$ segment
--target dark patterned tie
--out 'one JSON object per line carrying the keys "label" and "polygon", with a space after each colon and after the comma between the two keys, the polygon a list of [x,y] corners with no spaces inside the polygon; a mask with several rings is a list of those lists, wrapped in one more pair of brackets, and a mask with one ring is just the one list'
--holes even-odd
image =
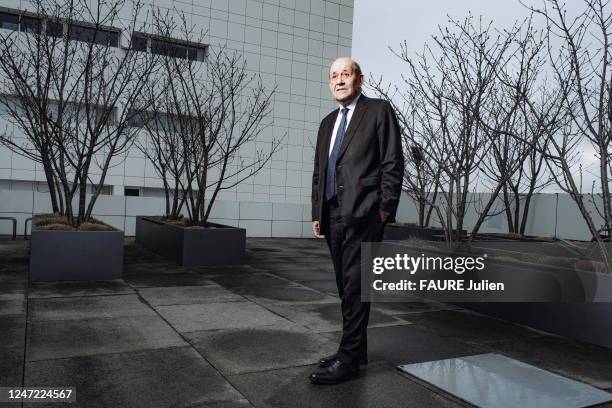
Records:
{"label": "dark patterned tie", "polygon": [[348,108],[344,108],[341,110],[342,118],[337,131],[333,148],[328,160],[326,179],[326,198],[328,201],[336,195],[336,163],[338,155],[346,129]]}

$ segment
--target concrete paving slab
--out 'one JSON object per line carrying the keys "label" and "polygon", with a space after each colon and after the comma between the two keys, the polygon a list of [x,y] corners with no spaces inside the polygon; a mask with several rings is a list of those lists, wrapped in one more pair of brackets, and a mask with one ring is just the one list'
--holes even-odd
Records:
{"label": "concrete paving slab", "polygon": [[213,330],[231,328],[241,328],[263,326],[284,322],[285,319],[251,302],[231,302],[200,304],[165,306],[157,306],[156,309],[176,330],[182,333],[189,332],[207,330]]}
{"label": "concrete paving slab", "polygon": [[282,286],[287,285],[290,281],[265,273],[255,273],[257,274],[252,274],[240,276],[235,276],[227,275],[210,277],[215,282],[229,289],[246,286],[257,287],[268,287],[276,285],[280,285]]}
{"label": "concrete paving slab", "polygon": [[124,281],[128,284],[136,288],[147,287],[160,287],[183,286],[202,286],[209,285],[213,282],[205,277],[198,274],[186,272],[172,273],[167,273],[153,272],[149,274],[136,275],[124,277]]}
{"label": "concrete paving slab", "polygon": [[186,272],[183,267],[175,263],[165,261],[163,262],[129,262],[124,265],[124,269],[123,274],[124,277],[131,276],[146,275],[154,273],[182,273]]}
{"label": "concrete paving slab", "polygon": [[26,320],[24,315],[7,315],[5,316],[0,316],[0,349],[9,348],[23,347],[25,339],[25,332]]}
{"label": "concrete paving slab", "polygon": [[26,263],[29,248],[28,241],[18,240],[0,240],[0,258],[3,264],[18,263]]}
{"label": "concrete paving slab", "polygon": [[[245,400],[243,396],[216,372],[199,354],[189,347],[182,347],[126,353],[71,358],[27,363],[25,385],[53,385],[60,384],[76,386],[77,403],[69,406],[82,407],[184,407],[199,406]],[[38,402],[24,406],[41,407]],[[49,407],[58,406],[50,403]]]}
{"label": "concrete paving slab", "polygon": [[263,327],[210,331],[190,333],[186,336],[191,344],[209,361],[224,374],[236,374],[312,364],[327,355],[333,354],[337,349],[337,345],[323,337],[294,324],[288,322]]}
{"label": "concrete paving slab", "polygon": [[245,301],[244,297],[234,293],[216,284],[212,284],[209,286],[186,286],[150,288],[139,288],[138,293],[150,304],[154,306],[196,304],[220,302],[239,301]]}
{"label": "concrete paving slab", "polygon": [[0,348],[0,387],[21,387],[23,371],[24,346],[16,348]]}
{"label": "concrete paving slab", "polygon": [[[240,276],[264,273],[265,272],[258,267],[254,267],[253,265],[228,265],[226,266],[191,267],[187,268],[187,270],[206,276]],[[254,265],[258,265],[255,262]]]}
{"label": "concrete paving slab", "polygon": [[449,336],[467,343],[476,344],[485,344],[493,341],[520,339],[527,337],[532,337],[541,335],[540,333],[512,323],[482,315],[465,311],[453,310],[446,311],[437,311],[419,314],[401,315],[396,315],[407,319],[417,325],[422,326],[439,334]]}
{"label": "concrete paving slab", "polygon": [[329,271],[318,270],[314,268],[310,269],[301,269],[303,270],[296,269],[290,266],[285,267],[279,267],[276,269],[269,269],[270,273],[272,273],[276,275],[290,280],[299,282],[312,281],[329,280],[335,282],[335,275],[333,272]]}
{"label": "concrete paving slab", "polygon": [[134,290],[127,285],[123,280],[110,280],[108,281],[77,281],[55,282],[31,282],[30,289],[29,298],[42,298],[65,297],[71,296],[78,297],[82,296],[115,295],[134,293]]}
{"label": "concrete paving slab", "polygon": [[13,315],[24,315],[26,310],[26,303],[24,298],[25,297],[21,296],[16,298],[10,299],[0,299],[0,316]]}
{"label": "concrete paving slab", "polygon": [[29,318],[31,321],[44,320],[72,320],[102,318],[113,318],[135,316],[149,316],[154,317],[158,315],[153,310],[139,299],[137,295],[133,294],[126,295],[94,296],[60,298],[36,299],[30,299],[29,309]]}
{"label": "concrete paving slab", "polygon": [[26,292],[27,286],[27,282],[23,281],[24,282],[0,282],[0,299],[13,299],[23,297]]}
{"label": "concrete paving slab", "polygon": [[300,283],[303,285],[309,287],[332,296],[338,297],[338,291],[337,286],[335,280],[320,280],[316,281],[304,281]]}
{"label": "concrete paving slab", "polygon": [[27,282],[28,272],[28,265],[26,264],[23,265],[19,264],[2,264],[0,259],[0,281],[2,284],[11,282],[18,283],[22,283]]}
{"label": "concrete paving slab", "polygon": [[339,299],[301,285],[294,284],[290,284],[285,286],[276,285],[270,286],[245,286],[232,288],[233,291],[259,303],[266,305],[269,304],[273,305],[281,303],[338,303]]}
{"label": "concrete paving slab", "polygon": [[431,311],[447,310],[443,307],[432,303],[428,303],[418,300],[413,301],[399,302],[372,302],[372,309],[380,311],[387,314],[400,315],[411,313],[419,313]]}
{"label": "concrete paving slab", "polygon": [[400,369],[478,407],[489,408],[570,408],[591,406],[612,400],[611,394],[582,383],[568,379],[514,359],[494,353],[487,353],[478,355],[413,364],[401,365]]}
{"label": "concrete paving slab", "polygon": [[32,361],[132,351],[172,347],[185,346],[186,342],[159,317],[138,316],[109,319],[71,320],[61,321],[35,321],[30,323],[28,327],[28,342],[26,355],[28,361]]}
{"label": "concrete paving slab", "polygon": [[308,379],[309,374],[315,370],[315,366],[300,367],[256,373],[238,375],[229,377],[230,382],[256,406],[261,407],[316,408],[362,408],[380,407],[391,408],[399,407],[406,408],[414,407],[423,408],[458,407],[461,406],[437,394],[433,393],[400,374],[397,370],[373,365],[362,370],[357,379],[333,386],[312,385]]}
{"label": "concrete paving slab", "polygon": [[[370,361],[386,361],[393,367],[401,364],[414,363],[483,353],[489,351],[482,347],[466,344],[445,336],[441,336],[437,334],[412,325],[401,325],[403,326],[373,327],[368,328],[368,356]],[[343,333],[339,331],[332,333],[325,333],[326,337],[338,344]]]}
{"label": "concrete paving slab", "polygon": [[245,399],[240,400],[225,402],[217,402],[213,403],[207,402],[193,404],[188,407],[193,408],[253,408],[253,405],[249,401]]}
{"label": "concrete paving slab", "polygon": [[328,253],[325,258],[312,257],[312,256],[299,259],[275,258],[267,257],[257,260],[258,267],[269,269],[292,269],[298,271],[316,271],[318,270],[333,274],[333,266]]}
{"label": "concrete paving slab", "polygon": [[[272,310],[280,315],[285,317],[291,321],[304,326],[318,333],[339,331],[342,327],[342,318],[340,305],[336,303],[331,304],[313,304],[291,305],[281,305],[267,306]],[[405,320],[398,319],[392,316],[373,310],[370,314],[369,326],[408,324],[409,322]]]}
{"label": "concrete paving slab", "polygon": [[500,341],[493,343],[489,343],[485,346],[491,351],[502,354],[579,381],[584,382],[603,389],[612,389],[612,350],[605,348],[555,336],[543,336],[516,340]]}

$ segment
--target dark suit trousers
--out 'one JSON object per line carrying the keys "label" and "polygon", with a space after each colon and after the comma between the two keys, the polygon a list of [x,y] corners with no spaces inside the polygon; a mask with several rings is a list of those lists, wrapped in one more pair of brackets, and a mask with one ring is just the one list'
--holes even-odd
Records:
{"label": "dark suit trousers", "polygon": [[342,337],[338,351],[339,359],[345,362],[356,363],[362,358],[367,357],[367,327],[369,319],[370,303],[361,301],[361,242],[379,242],[382,238],[384,226],[380,221],[378,211],[374,212],[361,223],[348,225],[344,224],[340,215],[337,199],[335,197],[325,204],[324,216],[327,218],[326,239],[334,266],[338,291],[340,297],[343,320]]}

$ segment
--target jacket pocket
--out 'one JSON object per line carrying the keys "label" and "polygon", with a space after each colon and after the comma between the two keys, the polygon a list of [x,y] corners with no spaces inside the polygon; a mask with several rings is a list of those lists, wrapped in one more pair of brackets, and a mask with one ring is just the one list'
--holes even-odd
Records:
{"label": "jacket pocket", "polygon": [[378,176],[373,176],[371,177],[363,178],[359,180],[359,183],[364,186],[372,186],[379,185],[380,183],[380,177]]}

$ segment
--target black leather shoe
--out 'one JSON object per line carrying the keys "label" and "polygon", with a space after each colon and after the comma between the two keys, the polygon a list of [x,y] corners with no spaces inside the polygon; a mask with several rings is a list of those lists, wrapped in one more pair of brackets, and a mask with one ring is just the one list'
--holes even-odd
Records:
{"label": "black leather shoe", "polygon": [[[328,367],[332,362],[338,358],[338,354],[334,354],[329,356],[321,358],[318,363],[319,367]],[[368,365],[368,361],[367,357],[364,357],[359,360],[359,365]]]}
{"label": "black leather shoe", "polygon": [[310,381],[314,384],[337,384],[351,379],[357,376],[359,372],[359,365],[355,364],[345,363],[339,360],[334,360],[329,366],[324,369],[320,369],[314,372],[310,375]]}

